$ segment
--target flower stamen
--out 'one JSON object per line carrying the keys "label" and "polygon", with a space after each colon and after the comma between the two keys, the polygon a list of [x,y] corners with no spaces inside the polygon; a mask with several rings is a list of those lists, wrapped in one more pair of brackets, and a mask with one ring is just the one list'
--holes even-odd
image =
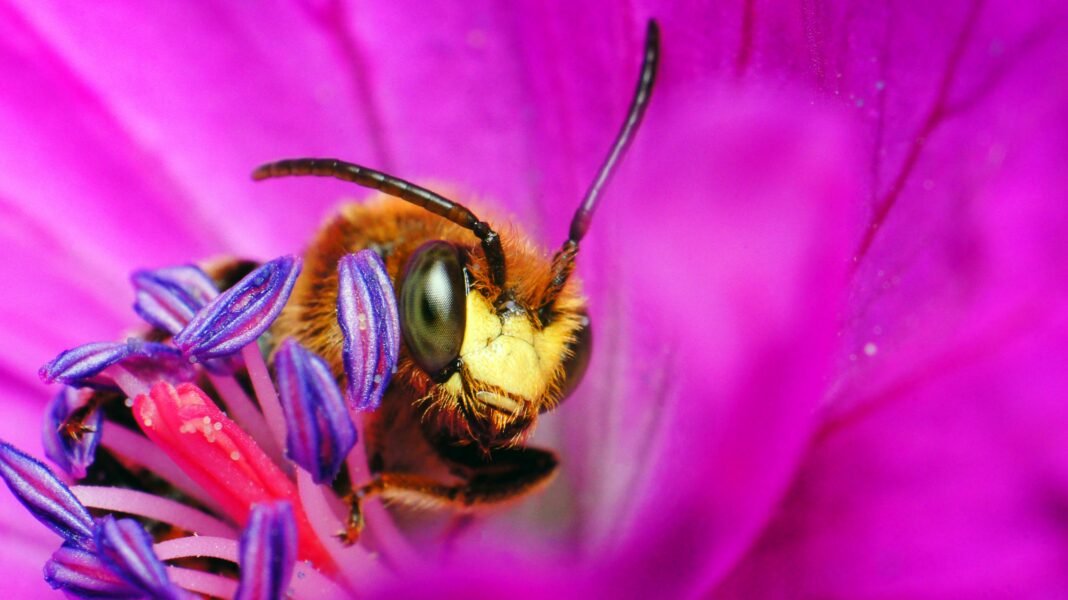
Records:
{"label": "flower stamen", "polygon": [[335,380],[326,363],[318,356],[306,349],[296,340],[289,338],[283,342],[275,358],[276,371],[287,428],[286,446],[289,457],[312,475],[315,484],[331,483],[338,474],[346,457],[357,442],[356,431]]}
{"label": "flower stamen", "polygon": [[256,344],[252,344],[242,349],[241,354],[246,363],[250,380],[263,413],[264,418],[272,434],[274,443],[280,448],[285,447],[286,431],[286,424],[280,401],[262,354]]}
{"label": "flower stamen", "polygon": [[0,475],[16,497],[40,522],[71,543],[81,548],[93,549],[93,519],[87,510],[47,466],[5,442],[0,441]]}
{"label": "flower stamen", "polygon": [[99,554],[110,567],[128,582],[152,598],[160,600],[179,600],[187,597],[174,587],[168,576],[164,565],[154,553],[151,538],[139,523],[131,519],[118,520],[108,514],[96,524],[95,539]]}
{"label": "flower stamen", "polygon": [[337,307],[338,321],[344,340],[342,357],[348,381],[347,396],[353,406],[362,410],[372,410],[378,407],[395,369],[399,356],[401,334],[393,286],[382,260],[374,250],[367,249],[343,257],[338,263],[338,292]]}
{"label": "flower stamen", "polygon": [[[345,464],[354,487],[369,478],[365,448],[358,443],[363,411],[377,407],[398,361],[400,334],[391,283],[379,256],[367,251],[347,257],[340,268],[339,323],[349,330],[344,351],[351,383],[347,403],[327,363],[292,340],[286,340],[275,355],[277,385],[258,342],[286,303],[302,264],[297,257],[281,257],[262,266],[220,295],[204,271],[190,266],[139,272],[133,276],[137,312],[156,328],[173,334],[172,344],[136,339],[83,345],[63,353],[39,371],[44,381],[107,390],[121,390],[144,437],[122,425],[125,419],[104,406],[114,395],[65,388],[52,402],[46,421],[45,442],[53,461],[79,478],[88,474],[97,446],[102,444],[124,469],[145,470],[209,511],[139,489],[103,486],[65,486],[46,466],[5,444],[0,444],[0,474],[34,515],[68,541],[45,567],[49,583],[74,595],[185,597],[178,587],[210,595],[258,598],[342,598],[388,564],[415,563],[418,559],[377,497],[369,499],[361,512],[376,521],[359,545],[345,546],[335,538],[346,507],[329,486]],[[160,560],[201,557],[238,562],[243,582],[195,570],[164,565]],[[96,521],[86,507],[168,525],[193,535],[155,545],[138,521],[107,516]],[[219,404],[193,382],[210,382]],[[109,475],[110,462],[102,462],[92,479]],[[236,526],[247,525],[238,548]],[[236,419],[221,412],[224,404]]]}
{"label": "flower stamen", "polygon": [[234,377],[208,373],[208,378],[218,393],[230,416],[243,427],[271,458],[275,463],[281,465],[285,464],[282,448],[277,441],[263,414]]}
{"label": "flower stamen", "polygon": [[287,501],[267,504],[260,504],[252,508],[248,523],[240,539],[239,548],[239,562],[241,566],[241,580],[234,600],[272,600],[282,597],[285,593],[293,573],[297,550],[297,531],[292,507]]}
{"label": "flower stamen", "polygon": [[284,256],[267,263],[256,269],[231,288],[213,300],[197,313],[184,329],[175,336],[174,342],[183,354],[198,361],[229,356],[255,341],[270,325],[281,311],[287,301],[301,269],[301,260],[293,256]]}

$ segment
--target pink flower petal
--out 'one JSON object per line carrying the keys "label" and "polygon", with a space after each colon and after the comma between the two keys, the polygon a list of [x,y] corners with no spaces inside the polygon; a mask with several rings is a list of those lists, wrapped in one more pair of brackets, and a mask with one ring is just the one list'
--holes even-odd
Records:
{"label": "pink flower petal", "polygon": [[[13,598],[36,598],[48,593],[50,589],[43,579],[42,570],[46,562],[59,547],[54,536],[42,529],[35,521],[33,531],[24,533],[14,533],[5,525],[0,527],[0,535],[5,541],[5,549],[0,555],[0,571],[4,577],[4,593]],[[7,515],[12,515],[25,510],[15,501],[9,497],[0,497],[0,509]],[[47,535],[41,535],[43,530]]]}
{"label": "pink flower petal", "polygon": [[[1067,179],[1063,165],[1068,114],[1060,64],[1068,57],[1063,12],[1037,3],[960,3],[942,3],[889,21],[855,15],[849,21],[850,31],[886,30],[878,72],[861,59],[871,48],[846,44],[837,51],[845,72],[842,92],[854,96],[866,86],[885,82],[886,95],[863,120],[872,126],[874,207],[892,197],[893,205],[857,267],[840,364],[820,432],[783,511],[725,586],[725,595],[747,597],[788,593],[809,596],[917,595],[968,596],[992,591],[1016,597],[1063,595],[1063,526],[1054,514],[1065,484],[1064,415],[1064,322],[1068,297],[1065,248]],[[821,17],[824,32],[841,26],[838,13]]]}
{"label": "pink flower petal", "polygon": [[[343,60],[343,52],[295,5],[280,4],[269,9],[250,5],[183,7],[165,4],[125,4],[121,9],[86,6],[74,20],[62,2],[24,3],[21,9],[25,20],[54,55],[124,130],[115,143],[116,149],[139,148],[148,153],[149,167],[159,175],[158,190],[147,190],[149,197],[172,199],[167,204],[200,221],[222,242],[210,250],[272,256],[304,241],[342,190],[351,194],[351,188],[335,184],[310,193],[306,185],[253,186],[248,177],[253,167],[265,161],[294,154],[341,153],[363,161],[374,158],[355,85],[353,68]],[[171,259],[176,263],[204,253],[188,247],[183,257]]]}
{"label": "pink flower petal", "polygon": [[645,350],[633,365],[623,418],[662,411],[651,456],[644,456],[638,439],[599,456],[602,464],[631,460],[646,464],[621,487],[618,481],[604,491],[601,507],[631,495],[635,504],[602,523],[626,549],[604,582],[620,591],[658,582],[666,595],[683,594],[714,579],[746,545],[770,514],[801,456],[830,368],[846,247],[842,215],[855,190],[853,147],[837,122],[816,111],[799,114],[795,98],[737,92],[675,103],[664,97],[628,172],[630,201],[619,211],[624,243],[617,248],[620,270],[629,294],[633,338],[622,343]]}
{"label": "pink flower petal", "polygon": [[1068,359],[1068,339],[1062,326],[1058,332],[1034,331],[1012,342],[983,348],[981,357],[928,378],[920,384],[886,391],[894,401],[845,427],[825,433],[818,440],[779,514],[751,553],[739,565],[721,591],[724,597],[916,597],[970,597],[993,594],[1009,597],[1060,597],[1068,593],[1068,578],[1063,567],[1068,557],[1063,510],[1068,492],[1068,453],[1062,441],[1068,424],[1067,387],[1062,368]]}
{"label": "pink flower petal", "polygon": [[[10,218],[28,221],[76,248],[80,263],[91,266],[88,274],[110,274],[117,266],[112,256],[179,259],[179,250],[210,251],[212,238],[203,231],[204,222],[192,218],[190,211],[179,209],[184,203],[180,187],[170,182],[155,158],[124,129],[124,125],[94,91],[15,10],[5,6],[2,18],[4,39],[0,52],[5,58],[5,76],[15,83],[4,88],[0,130],[4,140],[26,140],[23,144],[8,143],[0,147],[0,161],[21,167],[9,170],[0,194]],[[142,243],[150,239],[156,241],[147,254]],[[18,202],[27,198],[42,199],[37,203]],[[129,228],[136,224],[136,236]],[[35,233],[31,228],[22,236]]]}

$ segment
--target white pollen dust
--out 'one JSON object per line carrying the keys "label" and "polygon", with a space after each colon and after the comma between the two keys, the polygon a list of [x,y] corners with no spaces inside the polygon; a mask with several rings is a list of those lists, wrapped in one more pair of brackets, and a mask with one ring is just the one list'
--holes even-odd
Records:
{"label": "white pollen dust", "polygon": [[869,342],[864,345],[863,350],[865,354],[870,357],[875,355],[878,350],[877,346],[873,342]]}

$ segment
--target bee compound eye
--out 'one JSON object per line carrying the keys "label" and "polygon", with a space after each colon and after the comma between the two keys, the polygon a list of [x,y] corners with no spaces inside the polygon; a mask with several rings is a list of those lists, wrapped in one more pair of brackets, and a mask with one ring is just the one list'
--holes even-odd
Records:
{"label": "bee compound eye", "polygon": [[581,382],[589,363],[592,347],[592,331],[589,316],[583,315],[581,327],[576,331],[572,340],[568,345],[569,354],[564,362],[565,376],[562,388],[561,400],[567,398]]}
{"label": "bee compound eye", "polygon": [[433,241],[420,246],[409,259],[402,280],[399,303],[402,334],[413,359],[427,374],[436,375],[457,359],[462,345],[466,322],[466,305],[467,285],[459,249],[445,241]]}

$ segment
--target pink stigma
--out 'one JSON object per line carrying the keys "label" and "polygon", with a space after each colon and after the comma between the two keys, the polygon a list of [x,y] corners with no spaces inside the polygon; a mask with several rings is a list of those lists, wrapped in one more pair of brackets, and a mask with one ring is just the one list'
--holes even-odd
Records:
{"label": "pink stigma", "polygon": [[153,386],[149,394],[138,395],[134,401],[133,416],[148,438],[165,452],[187,475],[201,486],[231,519],[244,528],[254,504],[284,500],[289,501],[294,508],[298,533],[298,554],[301,559],[309,560],[328,573],[336,571],[336,567],[314,532],[300,501],[296,487],[246,432],[221,412],[211,399],[195,385],[186,383],[177,386],[161,381]]}

